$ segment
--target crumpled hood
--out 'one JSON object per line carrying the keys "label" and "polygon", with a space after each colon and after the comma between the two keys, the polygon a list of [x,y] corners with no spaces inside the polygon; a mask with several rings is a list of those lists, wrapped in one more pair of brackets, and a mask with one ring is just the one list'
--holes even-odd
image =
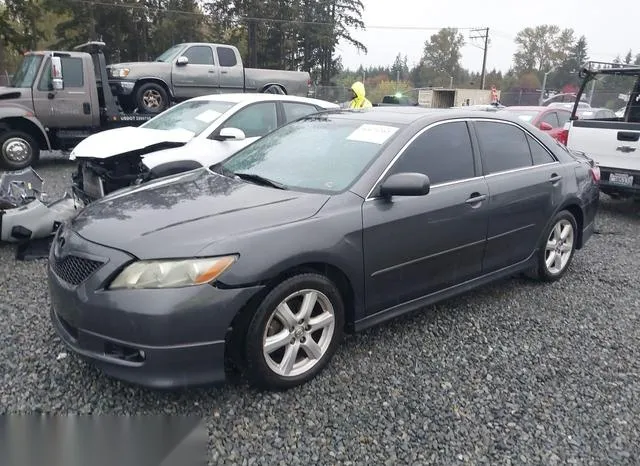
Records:
{"label": "crumpled hood", "polygon": [[73,150],[70,155],[71,160],[88,158],[95,159],[104,159],[134,151],[144,150],[150,152],[167,147],[174,147],[184,145],[194,137],[192,132],[180,129],[172,130],[160,130],[137,127],[123,127],[97,133],[90,136],[81,141]]}
{"label": "crumpled hood", "polygon": [[287,191],[258,185],[222,176],[205,169],[201,169],[118,191],[85,207],[71,223],[71,228],[87,240],[124,251],[143,259],[163,257],[169,258],[194,256],[205,247],[214,243],[269,228],[306,219],[314,215],[328,199],[328,195]]}

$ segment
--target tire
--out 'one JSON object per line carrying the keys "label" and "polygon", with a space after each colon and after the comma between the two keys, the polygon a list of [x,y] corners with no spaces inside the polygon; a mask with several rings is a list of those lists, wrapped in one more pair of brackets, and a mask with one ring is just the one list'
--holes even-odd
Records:
{"label": "tire", "polygon": [[5,168],[11,170],[18,170],[23,169],[32,165],[39,159],[40,149],[38,142],[34,137],[22,131],[14,130],[10,130],[0,133],[0,165]]}
{"label": "tire", "polygon": [[263,90],[263,93],[271,94],[286,95],[286,93],[283,88],[277,85],[271,85],[269,86]]}
{"label": "tire", "polygon": [[162,85],[155,83],[145,83],[139,87],[136,93],[136,105],[140,113],[153,114],[158,114],[165,110],[169,105],[168,94]]}
{"label": "tire", "polygon": [[[326,277],[313,273],[304,273],[287,279],[278,285],[266,295],[249,321],[244,337],[244,372],[251,385],[262,389],[275,390],[288,389],[308,382],[321,372],[330,361],[342,340],[344,329],[344,302],[337,287]],[[302,325],[292,320],[307,298],[316,295],[315,305]],[[269,352],[265,347],[267,334],[276,335],[283,332],[278,344],[274,342],[273,349]],[[278,368],[278,363],[285,362],[285,356],[295,363],[300,356],[299,367]],[[282,303],[287,303],[292,313],[286,317],[278,309]],[[326,316],[322,326],[316,320],[316,330],[310,329],[309,322],[313,323],[321,314]],[[294,331],[288,330],[281,324],[286,320]],[[312,348],[318,357],[312,358],[307,348]],[[308,345],[310,341],[316,343],[312,347]]]}
{"label": "tire", "polygon": [[[575,217],[568,211],[564,210],[555,215],[550,227],[546,230],[541,242],[538,253],[537,270],[535,271],[534,278],[546,282],[553,282],[558,280],[564,276],[569,268],[576,250],[576,243],[578,236],[578,229]],[[566,230],[568,236],[564,238],[564,243],[558,246],[559,250],[547,250],[551,245],[551,241],[556,239],[558,234],[558,227],[562,235]],[[547,259],[551,258],[552,252],[556,258],[559,251],[563,251],[559,262],[555,262],[550,266],[547,265]],[[569,226],[569,230],[565,229]]]}

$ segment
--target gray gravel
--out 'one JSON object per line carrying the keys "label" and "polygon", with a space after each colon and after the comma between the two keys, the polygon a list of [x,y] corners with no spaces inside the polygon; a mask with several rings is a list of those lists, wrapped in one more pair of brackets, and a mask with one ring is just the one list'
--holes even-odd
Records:
{"label": "gray gravel", "polygon": [[[539,464],[638,464],[640,460],[640,321],[640,234],[640,204],[604,199],[598,221],[601,232],[576,256],[569,275],[559,283],[545,286],[516,278],[469,294],[347,339],[328,369],[308,386],[277,394],[260,393],[240,385],[173,393],[153,392],[110,379],[72,355],[56,360],[65,350],[51,328],[47,315],[48,302],[43,262],[15,262],[13,246],[0,246],[0,374],[0,413],[188,413],[206,416],[210,431],[212,464],[421,464],[428,463]],[[72,165],[49,159],[38,171],[45,176],[51,191],[60,194],[65,187]]]}

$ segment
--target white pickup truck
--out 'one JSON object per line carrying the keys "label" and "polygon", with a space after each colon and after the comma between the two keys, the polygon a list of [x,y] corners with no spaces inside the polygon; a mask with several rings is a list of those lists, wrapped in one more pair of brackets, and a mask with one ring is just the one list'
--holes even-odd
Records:
{"label": "white pickup truck", "polygon": [[640,197],[640,66],[632,66],[615,63],[587,62],[579,74],[583,80],[575,102],[579,102],[583,94],[590,94],[589,100],[596,107],[607,107],[615,112],[624,105],[625,110],[610,118],[578,119],[578,104],[574,105],[571,119],[565,128],[568,133],[567,148],[584,152],[599,165],[601,177],[600,188],[602,192],[616,198]]}

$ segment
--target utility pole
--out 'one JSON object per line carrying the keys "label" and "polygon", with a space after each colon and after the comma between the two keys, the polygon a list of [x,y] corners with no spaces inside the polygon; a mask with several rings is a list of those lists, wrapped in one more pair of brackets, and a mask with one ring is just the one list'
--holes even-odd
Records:
{"label": "utility pole", "polygon": [[488,47],[489,35],[489,27],[485,28],[473,29],[471,31],[477,35],[470,36],[471,39],[484,39],[483,54],[483,59],[482,68],[480,89],[484,90],[485,86],[486,70],[486,63]]}

